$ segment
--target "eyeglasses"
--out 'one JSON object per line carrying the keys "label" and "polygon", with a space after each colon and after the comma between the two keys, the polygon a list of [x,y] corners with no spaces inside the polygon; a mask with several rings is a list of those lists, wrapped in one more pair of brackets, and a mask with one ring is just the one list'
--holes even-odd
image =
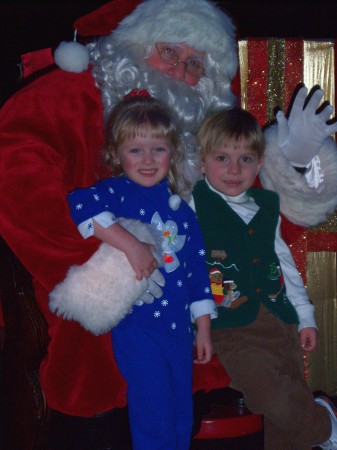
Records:
{"label": "eyeglasses", "polygon": [[156,43],[155,46],[159,55],[160,59],[164,62],[170,65],[175,66],[181,62],[185,65],[185,69],[188,74],[192,76],[200,78],[204,75],[204,67],[202,61],[196,57],[189,57],[184,61],[179,58],[179,55],[175,47],[171,46],[167,44]]}

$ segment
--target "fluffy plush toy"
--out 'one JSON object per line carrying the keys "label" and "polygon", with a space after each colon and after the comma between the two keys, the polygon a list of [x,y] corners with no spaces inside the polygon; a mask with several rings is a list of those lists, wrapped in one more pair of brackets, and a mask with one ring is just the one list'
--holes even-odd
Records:
{"label": "fluffy plush toy", "polygon": [[[163,294],[160,286],[164,286],[165,280],[158,268],[149,279],[144,278],[139,281],[135,279],[135,273],[127,259],[124,253],[107,244],[103,243],[85,264],[78,266],[72,266],[69,270],[65,279],[53,289],[50,295],[50,309],[58,315],[62,315],[64,319],[77,321],[86,329],[96,335],[103,334],[118,324],[131,310],[136,303],[139,307],[144,303],[153,303],[154,297],[159,298]],[[160,232],[156,232],[150,224],[145,224],[136,220],[120,218],[119,223],[141,241],[154,245],[153,253],[158,262],[159,266],[162,266],[161,248],[162,236]]]}

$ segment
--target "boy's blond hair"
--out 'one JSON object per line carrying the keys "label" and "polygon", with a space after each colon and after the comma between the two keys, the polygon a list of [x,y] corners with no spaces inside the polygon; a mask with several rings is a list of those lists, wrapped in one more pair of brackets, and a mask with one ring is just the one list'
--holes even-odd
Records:
{"label": "boy's blond hair", "polygon": [[200,157],[203,162],[206,156],[222,146],[236,145],[244,138],[247,148],[257,153],[259,159],[263,156],[264,152],[265,144],[262,130],[254,116],[247,111],[241,108],[232,108],[234,109],[220,110],[212,114],[205,119],[200,128],[197,135],[200,148]]}
{"label": "boy's blond hair", "polygon": [[165,138],[170,142],[172,149],[171,167],[167,178],[170,187],[173,193],[177,193],[183,197],[190,191],[190,185],[183,173],[183,154],[181,144],[181,133],[171,111],[157,99],[150,97],[141,96],[137,97],[131,97],[123,100],[118,103],[111,112],[106,125],[105,138],[105,145],[103,149],[103,155],[106,162],[112,170],[112,175],[117,176],[123,174],[118,155],[118,147],[127,139],[132,139],[138,136],[145,136],[149,134],[154,138]]}

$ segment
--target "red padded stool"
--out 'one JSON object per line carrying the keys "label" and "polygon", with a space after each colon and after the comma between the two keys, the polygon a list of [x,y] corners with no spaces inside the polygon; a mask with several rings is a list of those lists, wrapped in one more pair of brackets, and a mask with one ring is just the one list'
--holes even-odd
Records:
{"label": "red padded stool", "polygon": [[197,423],[197,429],[193,439],[221,439],[239,437],[257,433],[263,431],[263,420],[262,415],[252,413],[245,407],[241,393],[229,387],[231,379],[221,364],[217,356],[215,354],[209,364],[201,365],[194,365],[193,380],[193,388],[195,399],[198,402],[197,409],[200,408],[200,428]]}

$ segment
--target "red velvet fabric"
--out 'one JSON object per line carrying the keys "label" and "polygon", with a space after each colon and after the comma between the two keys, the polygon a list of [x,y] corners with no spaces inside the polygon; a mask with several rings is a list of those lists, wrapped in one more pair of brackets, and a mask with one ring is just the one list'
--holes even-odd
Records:
{"label": "red velvet fabric", "polygon": [[119,22],[132,12],[139,3],[141,3],[141,0],[115,0],[105,4],[92,12],[85,15],[75,21],[72,27],[82,36],[96,36],[109,35],[117,26]]}
{"label": "red velvet fabric", "polygon": [[74,323],[62,320],[49,312],[48,305],[48,293],[56,283],[62,280],[71,265],[83,263],[96,249],[98,244],[94,238],[84,241],[70,218],[66,196],[74,187],[87,186],[106,175],[101,165],[100,150],[103,138],[103,114],[100,95],[89,73],[73,74],[57,70],[33,82],[11,98],[0,111],[0,233],[33,276],[37,299],[50,327],[51,344],[41,368],[41,381],[49,406],[70,415],[90,416],[126,404],[125,383],[118,370],[111,349],[110,334],[96,338]]}
{"label": "red velvet fabric", "polygon": [[54,64],[54,60],[51,48],[45,48],[47,49],[37,50],[32,52],[26,53],[21,56],[22,68],[22,76],[24,79],[37,72],[38,71]]}
{"label": "red velvet fabric", "polygon": [[193,369],[193,392],[196,392],[202,390],[206,392],[215,389],[223,388],[229,386],[231,379],[222,365],[216,354],[211,357],[212,358],[210,362],[206,364],[194,364]]}

